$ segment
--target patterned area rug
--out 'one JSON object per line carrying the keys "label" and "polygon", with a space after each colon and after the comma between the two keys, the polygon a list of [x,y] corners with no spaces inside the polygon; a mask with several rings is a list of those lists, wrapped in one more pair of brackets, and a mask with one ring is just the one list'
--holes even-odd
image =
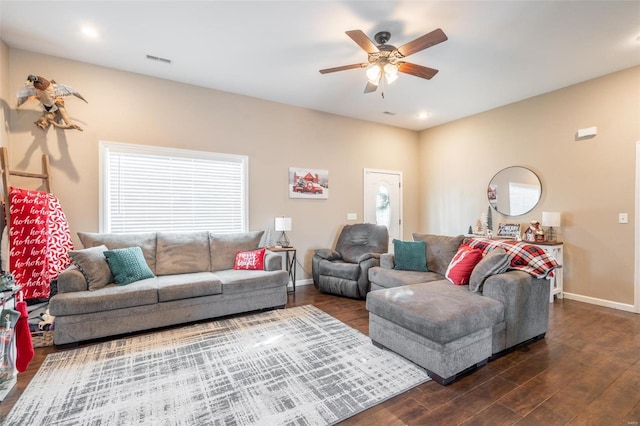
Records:
{"label": "patterned area rug", "polygon": [[136,337],[121,339],[49,355],[3,424],[17,425],[144,424],[181,425],[319,425],[339,422],[428,380],[425,371],[393,353],[376,348],[367,337],[313,306],[279,310],[198,324]]}

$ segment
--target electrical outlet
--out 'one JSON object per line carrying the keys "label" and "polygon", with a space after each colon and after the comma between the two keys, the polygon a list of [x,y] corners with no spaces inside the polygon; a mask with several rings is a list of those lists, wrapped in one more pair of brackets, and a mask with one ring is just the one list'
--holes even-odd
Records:
{"label": "electrical outlet", "polygon": [[357,213],[348,213],[347,216],[347,220],[357,220]]}
{"label": "electrical outlet", "polygon": [[628,214],[626,213],[619,213],[619,220],[618,218],[619,224],[627,224],[628,222]]}

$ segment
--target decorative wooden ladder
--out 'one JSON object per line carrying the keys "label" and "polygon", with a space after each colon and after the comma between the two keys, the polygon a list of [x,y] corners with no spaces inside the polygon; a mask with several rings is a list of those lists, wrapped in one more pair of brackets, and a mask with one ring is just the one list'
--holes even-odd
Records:
{"label": "decorative wooden ladder", "polygon": [[4,201],[4,219],[7,226],[10,224],[10,176],[15,176],[41,179],[46,191],[47,192],[51,192],[51,180],[50,167],[48,155],[44,154],[42,156],[42,173],[35,173],[19,171],[13,171],[9,169],[8,152],[7,147],[0,147],[0,172],[2,176],[2,181]]}

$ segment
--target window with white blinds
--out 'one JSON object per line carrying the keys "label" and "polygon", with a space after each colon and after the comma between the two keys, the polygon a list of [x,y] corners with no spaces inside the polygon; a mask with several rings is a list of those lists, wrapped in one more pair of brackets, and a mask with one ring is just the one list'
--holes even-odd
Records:
{"label": "window with white blinds", "polygon": [[208,230],[218,233],[245,232],[248,228],[248,157],[244,156],[106,142],[100,142],[101,188],[101,231],[117,233],[156,231],[185,231]]}

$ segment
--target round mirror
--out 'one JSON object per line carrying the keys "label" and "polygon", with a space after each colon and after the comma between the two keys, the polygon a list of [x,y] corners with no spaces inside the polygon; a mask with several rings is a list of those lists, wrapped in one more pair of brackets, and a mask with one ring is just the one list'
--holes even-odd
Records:
{"label": "round mirror", "polygon": [[512,166],[499,171],[491,180],[488,186],[487,193],[489,203],[496,211],[506,216],[516,216],[523,215],[529,212],[536,206],[540,199],[541,195],[541,183],[537,175],[532,171],[526,168],[517,166]]}

